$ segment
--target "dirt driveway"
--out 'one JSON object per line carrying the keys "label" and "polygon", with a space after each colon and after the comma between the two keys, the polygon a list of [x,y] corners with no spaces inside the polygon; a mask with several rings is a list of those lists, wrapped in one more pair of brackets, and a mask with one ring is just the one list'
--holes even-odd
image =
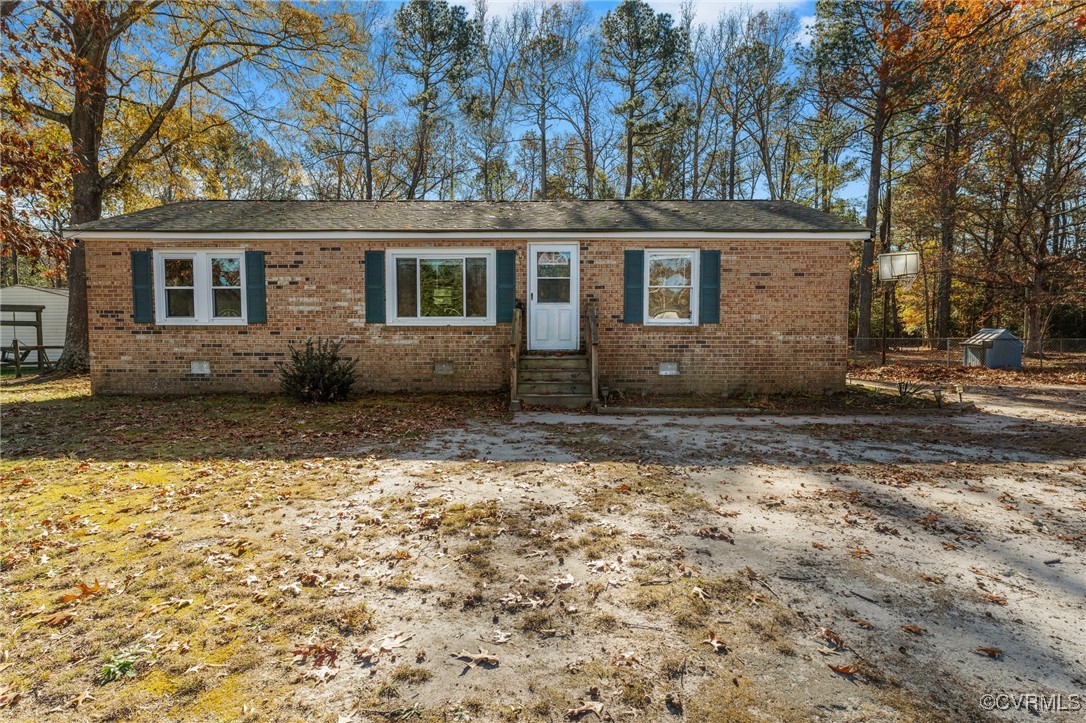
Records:
{"label": "dirt driveway", "polygon": [[[170,528],[177,561],[199,560],[203,598],[176,615],[204,606],[231,655],[178,647],[187,630],[165,610],[149,621],[162,657],[147,657],[136,681],[90,689],[112,706],[95,716],[144,719],[491,720],[1079,720],[1086,693],[1086,390],[1056,388],[975,392],[978,412],[959,414],[650,417],[524,413],[511,419],[488,417],[395,445],[366,442],[351,450],[296,462],[249,460],[243,475],[268,485],[327,479],[334,491],[279,496],[228,509],[223,498],[176,511]],[[159,675],[167,702],[135,694],[152,675]],[[186,532],[185,517],[214,519],[220,532]],[[221,551],[224,541],[254,550],[236,561]],[[47,711],[24,702],[12,709],[33,718]],[[230,662],[244,649],[246,666]],[[243,613],[255,598],[262,611]]]}

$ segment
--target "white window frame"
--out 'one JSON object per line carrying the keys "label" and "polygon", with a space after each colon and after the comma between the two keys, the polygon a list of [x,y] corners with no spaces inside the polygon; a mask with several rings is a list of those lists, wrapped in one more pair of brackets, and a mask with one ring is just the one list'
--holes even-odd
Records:
{"label": "white window frame", "polygon": [[[385,279],[386,325],[396,326],[496,326],[496,250],[492,248],[428,248],[398,249],[386,249],[386,275]],[[487,313],[485,317],[398,317],[396,264],[398,259],[408,258],[423,259],[457,259],[462,260],[469,258],[486,258],[487,287],[486,292]],[[416,274],[416,284],[420,277]]]}
{"label": "white window frame", "polygon": [[[247,324],[247,303],[245,251],[236,249],[214,249],[210,250],[157,250],[153,252],[153,269],[156,323],[160,325],[214,326],[241,326]],[[238,258],[240,262],[241,317],[213,317],[213,292],[211,266],[211,258]],[[193,261],[194,303],[195,317],[167,317],[165,274],[165,263],[166,259],[188,259]]]}
{"label": "white window frame", "polygon": [[[699,322],[700,270],[700,250],[688,248],[674,248],[670,249],[644,249],[643,289],[643,324],[647,326],[697,326]],[[691,312],[690,319],[651,319],[649,312],[649,280],[652,256],[677,256],[675,255],[690,256],[691,260],[691,292],[690,296]]]}

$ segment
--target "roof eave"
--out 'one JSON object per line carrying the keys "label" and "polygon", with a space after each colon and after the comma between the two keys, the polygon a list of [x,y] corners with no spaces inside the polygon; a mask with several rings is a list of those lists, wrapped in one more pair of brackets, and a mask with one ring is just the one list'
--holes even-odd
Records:
{"label": "roof eave", "polygon": [[670,231],[595,230],[589,231],[511,230],[471,231],[436,230],[370,231],[348,230],[266,231],[195,231],[64,229],[64,237],[82,240],[202,240],[403,240],[427,238],[436,239],[474,239],[481,240],[510,239],[550,239],[567,238],[586,239],[744,239],[759,238],[785,240],[812,239],[837,240],[862,240],[871,236],[867,229],[841,230],[692,230]]}

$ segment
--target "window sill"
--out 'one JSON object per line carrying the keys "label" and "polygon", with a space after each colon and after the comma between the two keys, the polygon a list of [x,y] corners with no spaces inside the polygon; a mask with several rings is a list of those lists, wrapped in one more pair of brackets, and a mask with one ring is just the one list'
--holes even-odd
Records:
{"label": "window sill", "polygon": [[385,325],[392,327],[477,327],[496,326],[495,320],[491,319],[429,319],[398,319],[388,320]]}
{"label": "window sill", "polygon": [[642,324],[648,328],[660,328],[658,327],[671,328],[678,327],[695,328],[699,326],[698,322],[688,321],[647,321]]}
{"label": "window sill", "polygon": [[244,319],[219,319],[208,321],[202,321],[185,319],[181,320],[161,319],[163,320],[156,320],[155,324],[161,326],[184,326],[201,327],[224,326],[246,326],[248,322]]}

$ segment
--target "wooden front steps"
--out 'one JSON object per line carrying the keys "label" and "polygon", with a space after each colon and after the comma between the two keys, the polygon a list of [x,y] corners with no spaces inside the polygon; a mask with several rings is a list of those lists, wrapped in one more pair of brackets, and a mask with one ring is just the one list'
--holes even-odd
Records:
{"label": "wooden front steps", "polygon": [[592,403],[591,384],[591,371],[588,356],[583,354],[550,355],[537,353],[520,356],[517,367],[517,392],[520,401],[525,404],[554,407],[581,408],[588,407]]}

